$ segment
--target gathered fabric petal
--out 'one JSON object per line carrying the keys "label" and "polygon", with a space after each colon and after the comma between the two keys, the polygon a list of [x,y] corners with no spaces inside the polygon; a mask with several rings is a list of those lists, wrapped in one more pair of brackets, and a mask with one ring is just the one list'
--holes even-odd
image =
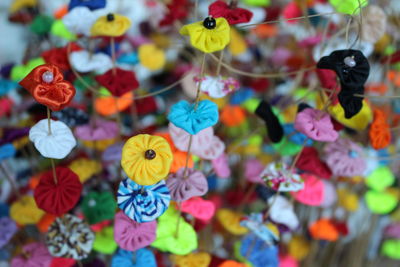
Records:
{"label": "gathered fabric petal", "polygon": [[[211,143],[214,137],[214,131],[212,127],[208,127],[191,136],[192,139],[190,151],[195,154],[199,151],[203,149],[208,149],[211,145]],[[179,150],[187,152],[189,144],[190,138],[190,134],[183,129],[176,126],[172,123],[169,123],[168,127],[170,135],[175,145]]]}
{"label": "gathered fabric petal", "polygon": [[185,168],[181,168],[174,174],[170,174],[167,180],[166,179],[166,184],[169,190],[171,195],[171,199],[175,201],[180,202],[184,201],[195,196],[202,196],[206,194],[208,190],[208,183],[204,174],[200,171],[194,170],[196,169],[187,168],[185,174]]}
{"label": "gathered fabric petal", "polygon": [[183,26],[179,31],[181,35],[189,35],[191,44],[194,47],[205,53],[212,53],[224,49],[226,45],[228,45],[230,41],[230,26],[225,18],[215,18],[216,23],[216,27],[213,29],[208,29],[203,26],[203,21],[197,22]]}
{"label": "gathered fabric petal", "polygon": [[153,185],[146,186],[142,186],[129,179],[125,179],[120,182],[117,197],[118,207],[131,219],[139,223],[150,222],[155,220],[167,210],[171,198],[170,193],[168,188],[163,180]]}
{"label": "gathered fabric petal", "polygon": [[217,0],[209,6],[209,14],[214,17],[216,18],[220,17],[224,17],[227,20],[230,25],[233,25],[241,23],[246,23],[250,21],[253,16],[252,12],[246,9],[237,7],[237,3],[235,4],[229,4],[229,6],[226,2],[219,0]]}
{"label": "gathered fabric petal", "polygon": [[214,216],[216,210],[215,203],[209,200],[205,200],[198,196],[196,196],[182,202],[181,207],[181,211],[189,214],[193,216],[194,218],[207,222]]}
{"label": "gathered fabric petal", "polygon": [[313,147],[304,147],[298,160],[295,166],[299,169],[303,171],[311,173],[316,175],[319,177],[328,179],[332,176],[332,172],[325,162],[322,161],[319,157],[319,155],[317,149]]}
{"label": "gathered fabric petal", "polygon": [[[50,64],[45,64],[37,67],[32,70],[19,84],[27,90],[34,98],[38,102],[50,108],[51,110],[56,111],[60,110],[69,104],[72,100],[75,95],[75,89],[73,85],[69,82],[64,79],[63,75],[57,66]],[[43,78],[47,73],[51,74],[52,78],[50,82],[45,82]]]}
{"label": "gathered fabric petal", "polygon": [[174,21],[178,20],[182,20],[186,18],[188,14],[190,9],[189,7],[190,1],[186,0],[172,0],[168,2],[166,2],[166,6],[168,9],[167,13],[165,14],[163,19],[159,22],[160,26],[165,26],[173,24]]}
{"label": "gathered fabric petal", "polygon": [[133,220],[124,214],[125,213],[121,211],[116,214],[115,218],[114,227],[114,238],[120,248],[130,251],[136,251],[142,248],[149,246],[156,238],[156,234],[157,222],[155,221],[139,223]]}
{"label": "gathered fabric petal", "polygon": [[[200,88],[201,91],[213,98],[220,98],[224,97],[229,94],[238,90],[240,86],[239,82],[235,79],[231,77],[225,77],[217,76],[215,77],[206,75],[202,80]],[[198,84],[199,80],[197,83]]]}
{"label": "gathered fabric petal", "polygon": [[[107,14],[109,15],[102,16],[97,19],[92,26],[90,32],[92,37],[93,36],[103,36],[116,37],[121,36],[130,28],[131,24],[131,22],[129,18],[118,14]],[[112,20],[110,20],[110,15],[112,16]]]}
{"label": "gathered fabric petal", "polygon": [[374,149],[381,149],[385,148],[390,144],[391,140],[391,135],[390,126],[387,122],[387,116],[382,110],[376,109],[374,111],[374,119],[371,125],[370,126],[369,133],[369,137],[371,145]]}
{"label": "gathered fabric petal", "polygon": [[19,255],[13,258],[12,258],[10,267],[45,267],[50,266],[52,259],[52,258],[47,248],[42,244],[38,242],[34,242],[23,246],[22,248],[24,252],[28,254],[29,256],[28,258],[23,255]]}
{"label": "gathered fabric petal", "polygon": [[[157,263],[156,258],[153,252],[149,249],[145,248],[142,248],[138,250],[133,252],[128,250],[120,249],[118,251],[112,258],[111,263],[111,267],[118,267],[122,266],[127,267],[136,267],[140,266],[153,267],[157,267]],[[135,261],[132,261],[134,257]]]}
{"label": "gathered fabric petal", "polygon": [[62,167],[57,167],[55,172],[57,177],[57,183],[55,183],[52,170],[45,172],[41,177],[39,183],[35,189],[34,196],[38,207],[51,214],[59,216],[71,210],[77,203],[81,195],[81,192],[83,187],[76,174],[68,168]]}
{"label": "gathered fabric petal", "polygon": [[84,50],[80,50],[82,51],[77,51],[70,54],[70,61],[72,66],[79,72],[85,73],[93,71],[99,73],[104,73],[112,68],[112,62],[111,58],[107,55],[103,53],[96,53],[91,55],[88,51]]}
{"label": "gathered fabric petal", "polygon": [[280,224],[282,224],[288,227],[292,230],[294,231],[298,227],[300,223],[293,206],[286,198],[280,195],[278,195],[274,201],[274,197],[270,198],[268,201],[269,205],[273,205],[270,208],[269,214],[269,218],[274,222]]}
{"label": "gathered fabric petal", "polygon": [[168,120],[176,126],[183,129],[190,134],[194,135],[198,133],[202,130],[206,128],[210,127],[214,125],[218,122],[219,115],[217,106],[214,102],[207,100],[198,101],[197,108],[195,108],[196,104],[191,104],[185,100],[181,100],[173,105],[168,115]]}
{"label": "gathered fabric petal", "polygon": [[216,174],[219,178],[228,178],[231,174],[231,170],[229,166],[229,159],[227,154],[223,153],[217,158],[212,160],[212,163],[211,161],[214,170]]}
{"label": "gathered fabric petal", "polygon": [[82,200],[81,208],[84,215],[89,224],[96,224],[102,222],[106,220],[112,220],[114,217],[116,208],[117,208],[116,202],[112,193],[108,191],[102,192],[90,191]]}
{"label": "gathered fabric petal", "polygon": [[83,125],[76,127],[74,132],[78,139],[89,141],[96,141],[110,139],[114,138],[118,135],[119,129],[117,123],[98,118],[96,118],[90,124]]}
{"label": "gathered fabric petal", "polygon": [[209,160],[213,160],[218,158],[219,157],[224,153],[225,149],[225,144],[219,137],[215,136],[214,136],[211,141],[209,147],[207,148],[200,147],[192,152],[194,155],[198,156],[203,159]]}
{"label": "gathered fabric petal", "polygon": [[87,258],[92,249],[95,238],[95,236],[88,225],[81,219],[71,214],[65,214],[64,216],[55,218],[55,221],[50,226],[47,232],[45,241],[49,251],[52,256],[66,258],[72,258],[76,260],[81,260]]}
{"label": "gathered fabric petal", "polygon": [[43,119],[36,124],[30,129],[29,134],[29,139],[33,142],[35,147],[39,151],[42,156],[47,158],[62,159],[66,157],[76,145],[76,141],[70,129],[63,122],[59,121],[50,120],[51,130],[51,134],[49,134],[48,123],[48,119]]}
{"label": "gathered fabric petal", "polygon": [[265,181],[268,186],[274,190],[281,192],[296,191],[302,190],[304,187],[304,182],[298,174],[292,172],[290,168],[284,163],[273,162],[268,164],[262,172],[260,176]]}
{"label": "gathered fabric petal", "polygon": [[319,110],[310,108],[307,108],[297,114],[296,117],[294,127],[296,130],[304,134],[313,140],[327,142],[332,142],[336,140],[340,135],[335,130],[330,118],[329,114]]}
{"label": "gathered fabric petal", "polygon": [[356,94],[364,94],[364,87],[362,86],[354,88],[347,88],[343,85],[342,84],[342,89],[338,95],[338,99],[340,104],[343,108],[345,117],[347,119],[349,119],[353,117],[359,113],[363,107],[363,97],[355,96],[353,95]]}
{"label": "gathered fabric petal", "polygon": [[264,184],[264,182],[261,178],[261,173],[262,173],[264,169],[264,165],[257,159],[253,158],[246,160],[244,167],[244,175],[247,181],[251,182],[252,183]]}
{"label": "gathered fabric petal", "polygon": [[68,30],[71,32],[79,35],[80,34],[87,36],[90,36],[90,30],[92,26],[96,20],[97,19],[95,14],[87,7],[83,6],[79,6],[74,8],[67,13],[62,19],[62,21]]}
{"label": "gathered fabric petal", "polygon": [[283,127],[282,126],[278,118],[274,113],[270,104],[266,101],[262,100],[257,107],[255,111],[255,114],[263,120],[266,124],[267,129],[268,131],[268,135],[270,139],[273,143],[279,143],[282,139],[284,135]]}
{"label": "gathered fabric petal", "polygon": [[105,74],[99,75],[95,77],[96,81],[110,91],[112,95],[119,97],[125,94],[138,88],[139,84],[133,71],[129,71],[118,68],[115,69],[115,75],[113,70],[109,69]]}
{"label": "gathered fabric petal", "polygon": [[[172,152],[170,146],[166,140],[159,136],[153,136],[146,134],[140,134],[128,139],[128,140],[123,147],[122,152],[121,163],[122,167],[129,178],[139,185],[152,185],[167,177],[170,169],[173,158]],[[153,158],[147,158],[146,153],[151,153]]]}
{"label": "gathered fabric petal", "polygon": [[301,175],[301,176],[304,181],[304,187],[303,189],[296,192],[291,193],[295,200],[303,204],[311,206],[320,206],[324,200],[324,185],[322,180],[311,174],[306,173]]}
{"label": "gathered fabric petal", "polygon": [[39,222],[42,217],[45,213],[40,209],[37,206],[35,201],[33,197],[28,195],[25,195],[18,200],[12,203],[10,207],[10,216],[14,221],[20,225],[35,224]]}

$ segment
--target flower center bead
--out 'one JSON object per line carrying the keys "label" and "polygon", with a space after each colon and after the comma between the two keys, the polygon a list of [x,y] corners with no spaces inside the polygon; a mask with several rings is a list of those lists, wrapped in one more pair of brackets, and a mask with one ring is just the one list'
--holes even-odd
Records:
{"label": "flower center bead", "polygon": [[356,65],[356,61],[354,60],[354,56],[347,56],[349,57],[345,57],[344,60],[345,65],[349,67],[355,67]]}
{"label": "flower center bead", "polygon": [[352,150],[351,149],[348,153],[349,157],[352,158],[357,158],[358,157],[358,153],[356,151]]}
{"label": "flower center bead", "polygon": [[146,150],[145,153],[145,158],[149,160],[151,160],[155,158],[156,156],[156,152],[154,150],[150,149],[148,150]]}
{"label": "flower center bead", "polygon": [[211,17],[206,17],[208,18],[204,19],[203,24],[204,27],[208,29],[212,29],[216,28],[216,20],[210,16]]}
{"label": "flower center bead", "polygon": [[114,21],[115,17],[114,18],[114,14],[110,13],[106,15],[108,16],[106,17],[108,22]]}
{"label": "flower center bead", "polygon": [[43,82],[47,83],[49,84],[53,82],[54,78],[54,74],[50,71],[47,71],[42,74],[42,78]]}

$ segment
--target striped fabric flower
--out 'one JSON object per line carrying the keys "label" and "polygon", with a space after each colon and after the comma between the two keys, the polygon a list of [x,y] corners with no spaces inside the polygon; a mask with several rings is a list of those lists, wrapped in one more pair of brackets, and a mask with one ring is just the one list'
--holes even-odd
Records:
{"label": "striped fabric flower", "polygon": [[117,202],[119,207],[127,216],[135,221],[140,223],[153,221],[164,213],[167,209],[171,198],[168,188],[163,180],[153,185],[147,186],[142,186],[129,179],[125,179],[120,183],[118,191]]}

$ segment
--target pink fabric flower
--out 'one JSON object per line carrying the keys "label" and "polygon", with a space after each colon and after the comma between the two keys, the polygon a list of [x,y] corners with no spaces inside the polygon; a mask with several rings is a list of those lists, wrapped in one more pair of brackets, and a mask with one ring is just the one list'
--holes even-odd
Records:
{"label": "pink fabric flower", "polygon": [[263,172],[264,168],[264,166],[259,160],[255,159],[248,159],[245,163],[245,169],[244,173],[245,177],[246,180],[252,183],[264,184],[264,182],[261,178],[261,173]]}
{"label": "pink fabric flower", "polygon": [[225,145],[221,140],[221,139],[216,136],[214,136],[208,148],[200,147],[193,151],[193,154],[200,157],[200,158],[208,160],[213,160],[219,157],[223,154],[225,149]]}
{"label": "pink fabric flower", "polygon": [[300,177],[302,177],[304,181],[304,187],[301,191],[291,193],[295,200],[303,204],[311,206],[319,206],[323,203],[324,199],[324,185],[322,181],[315,176],[310,174],[304,174]]}
{"label": "pink fabric flower", "polygon": [[166,179],[166,184],[170,192],[171,198],[172,200],[180,202],[184,201],[192,197],[197,196],[201,196],[207,193],[208,189],[208,184],[206,178],[202,172],[189,168],[187,170],[186,175],[186,179],[184,176],[185,168],[181,168],[175,174],[170,174],[167,180]]}
{"label": "pink fabric flower", "polygon": [[46,246],[38,242],[34,242],[24,246],[23,249],[29,257],[26,258],[25,256],[21,255],[14,257],[11,262],[11,267],[46,267],[50,266],[52,259],[52,257],[49,252]]}
{"label": "pink fabric flower", "polygon": [[119,130],[117,123],[114,122],[101,119],[97,119],[92,123],[89,124],[76,127],[75,131],[74,132],[77,138],[88,141],[102,140],[115,138],[118,134]]}
{"label": "pink fabric flower", "polygon": [[219,156],[219,157],[211,161],[214,170],[216,174],[219,178],[227,178],[231,175],[231,171],[229,167],[228,160],[228,156],[224,153]]}
{"label": "pink fabric flower", "polygon": [[320,110],[309,108],[307,108],[297,114],[295,121],[294,128],[298,131],[304,134],[310,138],[317,141],[329,142],[333,142],[337,139],[339,135],[335,130],[331,120],[329,114],[326,113]]}
{"label": "pink fabric flower", "polygon": [[149,222],[139,223],[131,219],[125,215],[123,211],[119,211],[115,216],[114,234],[114,238],[117,244],[123,249],[130,251],[135,251],[139,249],[143,248],[151,244],[155,240],[156,236],[156,231],[157,225],[156,220]]}
{"label": "pink fabric flower", "polygon": [[350,177],[355,176],[362,175],[366,167],[366,163],[362,156],[362,148],[353,142],[348,139],[339,139],[335,142],[327,144],[324,148],[325,157],[325,161],[329,167],[332,171],[333,175],[340,176]]}
{"label": "pink fabric flower", "polygon": [[[207,128],[202,130],[196,134],[192,136],[191,153],[196,154],[197,151],[202,150],[209,148],[213,139],[214,135],[214,131],[212,127]],[[179,150],[187,152],[190,138],[190,134],[184,130],[178,127],[171,123],[168,124],[169,132],[174,144]]]}
{"label": "pink fabric flower", "polygon": [[194,197],[187,200],[182,203],[181,208],[182,212],[188,213],[190,214],[197,219],[204,220],[202,221],[207,221],[211,219],[214,215],[215,211],[215,204],[211,201],[202,199],[201,197]]}

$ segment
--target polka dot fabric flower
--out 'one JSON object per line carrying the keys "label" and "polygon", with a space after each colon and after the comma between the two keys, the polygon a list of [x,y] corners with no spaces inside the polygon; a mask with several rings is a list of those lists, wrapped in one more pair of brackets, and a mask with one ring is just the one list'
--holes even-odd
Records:
{"label": "polka dot fabric flower", "polygon": [[171,149],[167,141],[163,138],[159,136],[154,136],[146,134],[141,134],[130,138],[125,144],[122,151],[121,165],[128,177],[140,185],[151,185],[156,183],[163,179],[168,175],[173,158]]}

